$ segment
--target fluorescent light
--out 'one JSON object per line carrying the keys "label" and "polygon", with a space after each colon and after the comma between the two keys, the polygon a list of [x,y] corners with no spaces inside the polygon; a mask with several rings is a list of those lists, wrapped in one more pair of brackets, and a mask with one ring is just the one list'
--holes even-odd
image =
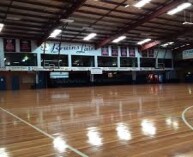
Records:
{"label": "fluorescent light", "polygon": [[0,32],[1,32],[4,26],[4,24],[0,23]]}
{"label": "fluorescent light", "polygon": [[173,45],[175,43],[173,42],[168,42],[166,43],[161,45],[162,47],[166,47],[170,45]]}
{"label": "fluorescent light", "polygon": [[131,5],[127,4],[124,6],[126,8],[130,6]]}
{"label": "fluorescent light", "polygon": [[183,25],[193,25],[193,22],[186,22],[188,21],[184,22],[183,21]]}
{"label": "fluorescent light", "polygon": [[88,41],[95,37],[97,34],[96,33],[92,33],[90,34],[83,39],[83,40]]}
{"label": "fluorescent light", "polygon": [[72,19],[61,19],[60,21],[64,23],[73,23],[75,21]]}
{"label": "fluorescent light", "polygon": [[184,3],[183,3],[177,7],[167,12],[168,15],[173,15],[191,6],[192,6],[192,4],[188,2]]}
{"label": "fluorescent light", "polygon": [[119,37],[111,42],[116,43],[117,43],[127,38],[125,37],[127,36],[121,36]]}
{"label": "fluorescent light", "polygon": [[183,46],[179,46],[181,47],[185,47],[187,45],[181,45]]}
{"label": "fluorescent light", "polygon": [[55,29],[51,34],[49,37],[54,38],[59,35],[59,34],[63,31],[59,29]]}
{"label": "fluorescent light", "polygon": [[146,4],[150,2],[152,0],[142,0],[140,1],[135,4],[134,3],[134,7],[140,8],[144,6]]}
{"label": "fluorescent light", "polygon": [[148,39],[143,40],[137,43],[138,45],[142,45],[152,40],[148,38]]}

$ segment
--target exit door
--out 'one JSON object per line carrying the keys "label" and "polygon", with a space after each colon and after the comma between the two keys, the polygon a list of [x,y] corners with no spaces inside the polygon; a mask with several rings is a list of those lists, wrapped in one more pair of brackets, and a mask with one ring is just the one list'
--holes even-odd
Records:
{"label": "exit door", "polygon": [[12,84],[12,90],[19,90],[20,89],[20,85],[19,76],[12,76],[11,82]]}
{"label": "exit door", "polygon": [[0,75],[0,90],[6,90],[6,81],[5,77],[1,77]]}

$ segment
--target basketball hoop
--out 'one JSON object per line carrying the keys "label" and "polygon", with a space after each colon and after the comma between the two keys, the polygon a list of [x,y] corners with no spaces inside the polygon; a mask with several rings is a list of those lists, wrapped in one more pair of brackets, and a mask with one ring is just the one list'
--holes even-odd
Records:
{"label": "basketball hoop", "polygon": [[59,65],[60,63],[59,62],[61,61],[55,60],[44,60],[44,64],[43,64],[45,69],[51,69],[52,70],[57,68],[58,69],[59,69]]}
{"label": "basketball hoop", "polygon": [[157,67],[155,68],[157,69],[164,70],[165,68],[165,64],[163,63],[158,63]]}

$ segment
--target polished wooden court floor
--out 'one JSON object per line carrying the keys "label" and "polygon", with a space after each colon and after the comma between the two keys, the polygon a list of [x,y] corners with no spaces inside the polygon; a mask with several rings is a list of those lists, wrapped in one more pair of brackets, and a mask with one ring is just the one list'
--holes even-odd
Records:
{"label": "polished wooden court floor", "polygon": [[77,88],[64,88],[52,89],[13,91],[0,92],[0,157],[193,157],[193,85],[183,84],[174,84],[170,85],[138,85],[91,87]]}

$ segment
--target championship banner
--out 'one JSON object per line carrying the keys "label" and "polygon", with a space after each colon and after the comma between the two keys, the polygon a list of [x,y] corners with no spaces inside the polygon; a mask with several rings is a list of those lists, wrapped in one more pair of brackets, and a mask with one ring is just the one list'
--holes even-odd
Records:
{"label": "championship banner", "polygon": [[126,46],[122,46],[121,48],[120,46],[121,56],[123,57],[127,57],[127,47]]}
{"label": "championship banner", "polygon": [[25,40],[21,39],[20,42],[20,52],[31,52],[31,41],[29,40]]}
{"label": "championship banner", "polygon": [[129,47],[129,56],[131,57],[135,57],[135,47]]}
{"label": "championship banner", "polygon": [[111,46],[112,57],[113,56],[118,56],[118,47],[116,46]]}
{"label": "championship banner", "polygon": [[154,49],[149,49],[149,57],[154,58]]}
{"label": "championship banner", "polygon": [[144,58],[148,57],[148,52],[149,51],[145,50],[141,52],[143,58],[144,56]]}
{"label": "championship banner", "polygon": [[103,47],[101,48],[101,52],[102,56],[109,56],[109,53],[108,46]]}
{"label": "championship banner", "polygon": [[16,43],[15,39],[10,39],[4,38],[4,52],[16,52]]}

